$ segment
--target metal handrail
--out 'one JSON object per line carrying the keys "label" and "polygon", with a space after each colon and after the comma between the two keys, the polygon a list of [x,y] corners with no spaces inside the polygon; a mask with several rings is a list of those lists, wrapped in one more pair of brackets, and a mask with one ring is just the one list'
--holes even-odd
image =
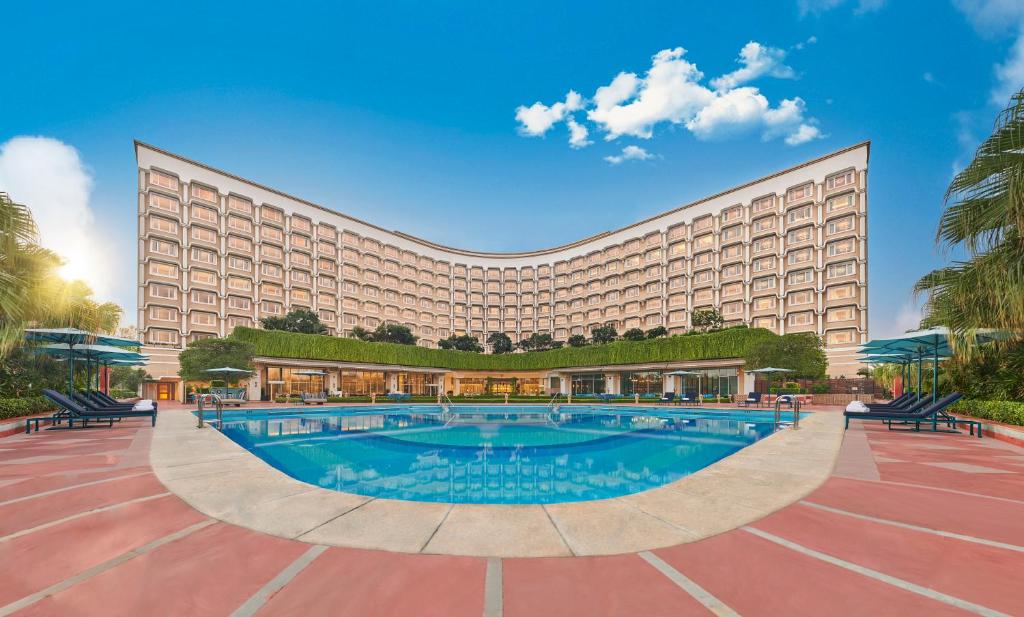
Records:
{"label": "metal handrail", "polygon": [[[794,396],[791,400],[791,405],[793,412],[793,417],[792,426],[793,430],[799,430],[800,406],[800,401],[798,397]],[[777,431],[781,420],[781,400],[777,396],[774,407],[774,427]]]}
{"label": "metal handrail", "polygon": [[204,402],[208,399],[214,402],[215,406],[218,429],[222,431],[223,423],[222,415],[223,409],[223,403],[220,395],[209,393],[199,394],[197,398],[198,410],[198,419],[197,428],[202,428],[205,426],[204,417]]}

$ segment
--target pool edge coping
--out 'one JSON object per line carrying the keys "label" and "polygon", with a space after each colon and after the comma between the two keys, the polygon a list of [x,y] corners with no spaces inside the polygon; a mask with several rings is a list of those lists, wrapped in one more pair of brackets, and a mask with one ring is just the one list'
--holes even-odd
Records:
{"label": "pool edge coping", "polygon": [[820,410],[801,420],[800,431],[782,430],[674,483],[630,495],[600,500],[543,505],[444,504],[373,498],[321,488],[296,480],[259,459],[215,429],[196,429],[196,418],[188,409],[161,413],[150,449],[150,464],[161,483],[195,509],[212,518],[272,535],[322,545],[402,552],[501,558],[607,555],[640,552],[697,541],[746,525],[802,499],[826,481],[836,464],[843,436],[842,414]]}

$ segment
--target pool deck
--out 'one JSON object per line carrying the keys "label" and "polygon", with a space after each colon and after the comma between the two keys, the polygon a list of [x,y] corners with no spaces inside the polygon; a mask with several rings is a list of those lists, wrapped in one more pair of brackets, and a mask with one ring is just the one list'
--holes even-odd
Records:
{"label": "pool deck", "polygon": [[[889,432],[879,423],[856,423],[846,432],[834,466],[822,485],[792,504],[719,534],[651,550],[599,556],[512,558],[423,554],[334,546],[280,537],[219,520],[192,507],[162,484],[150,465],[151,451],[163,428],[181,426],[189,417],[183,409],[161,410],[157,432],[141,421],[124,422],[116,428],[45,432],[0,440],[0,615],[435,615],[439,616],[752,615],[869,615],[1024,614],[1024,449],[994,439],[945,434]],[[289,516],[290,505],[314,498],[292,493],[279,499],[279,523],[300,528],[306,523]],[[244,498],[232,488],[237,475],[225,474],[220,485],[228,503]],[[480,523],[467,513],[460,528]],[[605,535],[624,534],[629,528],[611,528]]]}

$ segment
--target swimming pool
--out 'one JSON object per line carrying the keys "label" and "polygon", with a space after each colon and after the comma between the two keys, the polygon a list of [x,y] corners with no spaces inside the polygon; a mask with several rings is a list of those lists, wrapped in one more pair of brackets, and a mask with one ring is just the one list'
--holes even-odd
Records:
{"label": "swimming pool", "polygon": [[461,406],[450,407],[405,405],[401,406],[225,411],[222,430],[225,435],[275,468],[292,477],[320,487],[379,498],[432,502],[490,504],[544,504],[611,498],[647,490],[679,480],[773,433],[773,413],[767,412],[561,405],[557,413],[540,406]]}

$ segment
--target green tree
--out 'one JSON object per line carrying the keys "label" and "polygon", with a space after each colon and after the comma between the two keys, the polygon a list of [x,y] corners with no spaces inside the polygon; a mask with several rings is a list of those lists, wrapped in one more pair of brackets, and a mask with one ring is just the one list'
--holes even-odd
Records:
{"label": "green tree", "polygon": [[700,332],[707,332],[719,330],[724,326],[724,320],[720,313],[714,308],[693,311],[691,318],[691,323],[694,329]]}
{"label": "green tree", "polygon": [[640,341],[646,339],[644,332],[639,328],[630,328],[623,333],[623,339],[631,341]]}
{"label": "green tree", "polygon": [[491,346],[492,353],[499,354],[512,352],[513,348],[513,344],[510,338],[506,333],[497,332],[490,335],[485,341]]}
{"label": "green tree", "polygon": [[618,338],[618,334],[614,326],[610,325],[605,325],[603,326],[596,327],[591,330],[592,341],[596,344],[601,344],[613,342]]}
{"label": "green tree", "polygon": [[651,339],[659,338],[667,336],[668,332],[664,326],[657,326],[657,327],[650,329],[646,333],[646,338]]}
{"label": "green tree", "polygon": [[571,335],[567,340],[567,344],[571,347],[584,347],[587,343],[586,338],[581,334]]}
{"label": "green tree", "polygon": [[354,326],[351,331],[351,337],[359,340],[368,341],[373,341],[373,333],[360,326]]}
{"label": "green tree", "polygon": [[385,342],[406,345],[414,345],[419,338],[414,335],[409,327],[400,324],[382,323],[373,331],[371,339],[374,342]]}
{"label": "green tree", "polygon": [[479,353],[483,352],[483,348],[476,337],[468,335],[453,335],[449,337],[438,341],[438,346],[442,349],[447,349],[460,351],[475,352]]}
{"label": "green tree", "polygon": [[317,314],[311,310],[299,308],[291,311],[283,317],[267,317],[260,320],[262,327],[268,330],[277,330],[308,334],[328,334],[328,329],[320,320]]}
{"label": "green tree", "polygon": [[752,348],[745,358],[745,362],[747,370],[770,367],[790,369],[795,372],[783,374],[787,378],[797,378],[818,379],[824,377],[827,366],[827,360],[820,337],[813,333],[791,333],[762,343]]}
{"label": "green tree", "polygon": [[530,336],[520,341],[518,347],[524,351],[542,351],[555,348],[555,342],[549,333],[534,333]]}
{"label": "green tree", "polygon": [[110,382],[112,388],[123,390],[137,391],[142,382],[149,377],[148,373],[142,368],[127,366],[116,366],[111,369]]}
{"label": "green tree", "polygon": [[42,389],[46,388],[62,391],[66,386],[67,370],[63,363],[57,362],[52,356],[31,352],[22,347],[16,347],[6,357],[0,357],[0,398],[19,398],[40,394]]}
{"label": "green tree", "polygon": [[256,350],[253,345],[232,339],[209,338],[191,342],[179,355],[180,370],[179,374],[185,381],[204,381],[209,380],[215,376],[205,370],[209,369],[227,367],[248,370],[253,370],[252,361]]}
{"label": "green tree", "polygon": [[943,325],[949,327],[954,336],[954,348],[973,352],[973,331],[980,328],[998,328],[1018,332],[1024,331],[1024,158],[1024,90],[1013,95],[1009,106],[998,117],[992,134],[979,146],[971,163],[954,177],[945,194],[946,207],[940,219],[936,242],[949,251],[963,251],[968,259],[934,271],[921,278],[914,287],[917,292],[927,294],[924,326]]}

